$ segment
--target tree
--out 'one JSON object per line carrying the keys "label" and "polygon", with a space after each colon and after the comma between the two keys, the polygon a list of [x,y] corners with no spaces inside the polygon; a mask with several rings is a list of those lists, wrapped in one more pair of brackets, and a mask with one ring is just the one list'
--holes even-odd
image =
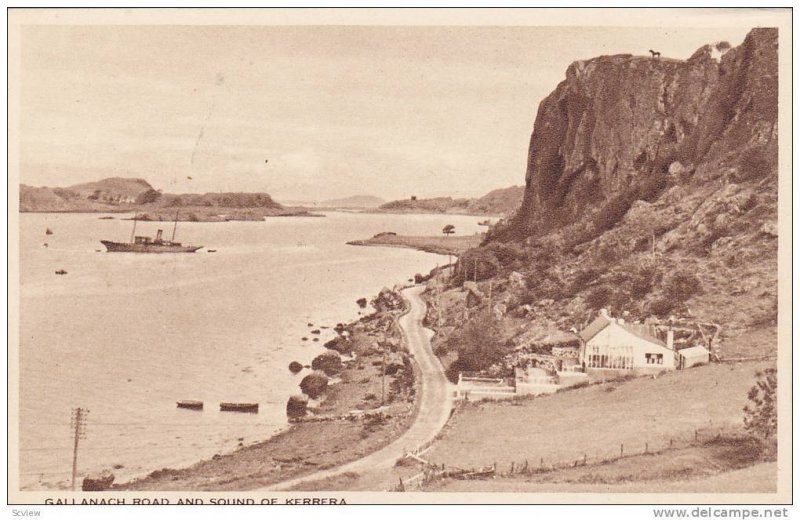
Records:
{"label": "tree", "polygon": [[[455,233],[455,229],[454,225],[450,224],[448,224],[442,229],[442,233],[448,236]],[[448,264],[449,266],[452,262],[451,257],[451,252],[448,248]]]}
{"label": "tree", "polygon": [[750,390],[748,394],[749,403],[743,408],[745,429],[752,434],[764,440],[769,440],[775,437],[777,430],[777,372],[775,368],[769,368],[756,374],[757,379],[756,383]]}
{"label": "tree", "polygon": [[502,332],[499,325],[490,311],[480,314],[471,320],[457,333],[452,336],[448,343],[458,351],[458,361],[460,369],[466,371],[480,371],[488,368],[502,359],[505,354],[502,343]]}

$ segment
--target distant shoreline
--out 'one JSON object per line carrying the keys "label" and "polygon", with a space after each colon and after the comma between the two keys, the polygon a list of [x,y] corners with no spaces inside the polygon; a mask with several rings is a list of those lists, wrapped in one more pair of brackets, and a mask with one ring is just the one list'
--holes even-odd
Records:
{"label": "distant shoreline", "polygon": [[469,249],[479,246],[484,238],[483,234],[478,235],[456,236],[447,237],[443,236],[406,236],[389,233],[379,233],[371,238],[364,240],[358,240],[347,242],[348,245],[361,246],[407,248],[440,255],[459,255]]}
{"label": "distant shoreline", "polygon": [[[305,217],[324,218],[326,215],[309,211],[304,209],[283,211],[272,214],[267,213],[243,214],[228,216],[198,214],[190,208],[183,214],[178,214],[178,222],[239,222],[252,221],[257,222],[262,221],[266,218],[279,217]],[[154,218],[147,214],[149,210],[125,209],[115,209],[105,210],[48,210],[44,211],[20,210],[19,214],[84,214],[88,215],[145,213],[145,218],[137,218],[136,220],[144,222],[171,222],[175,220],[174,216],[166,218],[170,215],[158,213],[155,215],[163,218]],[[135,220],[132,218],[124,218],[118,220]],[[235,211],[243,211],[239,208],[231,208]]]}

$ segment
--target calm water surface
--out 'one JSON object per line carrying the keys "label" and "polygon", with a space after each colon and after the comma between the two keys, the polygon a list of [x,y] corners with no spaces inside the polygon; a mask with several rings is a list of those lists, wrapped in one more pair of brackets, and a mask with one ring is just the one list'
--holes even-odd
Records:
{"label": "calm water surface", "polygon": [[[104,252],[99,239],[128,241],[133,222],[84,214],[22,214],[20,248],[20,479],[23,490],[68,487],[72,461],[71,409],[78,406],[90,409],[86,433],[79,450],[79,474],[113,467],[119,482],[165,467],[178,467],[264,439],[286,426],[285,404],[304,374],[292,375],[286,367],[294,359],[308,364],[334,333],[324,329],[319,342],[301,341],[302,336],[314,337],[306,323],[328,326],[358,318],[355,301],[447,261],[445,257],[405,249],[350,247],[344,243],[383,231],[420,235],[439,234],[444,224],[453,223],[460,235],[482,231],[478,217],[434,215],[380,215],[331,212],[324,218],[272,218],[263,222],[179,223],[177,240],[206,247],[195,254],[143,255]],[[259,402],[260,414],[219,413],[219,401]],[[181,399],[205,400],[204,412],[178,410],[174,402]],[[169,237],[171,223],[138,223],[137,234],[153,235],[160,226]],[[57,269],[69,271],[67,276],[55,276]]]}

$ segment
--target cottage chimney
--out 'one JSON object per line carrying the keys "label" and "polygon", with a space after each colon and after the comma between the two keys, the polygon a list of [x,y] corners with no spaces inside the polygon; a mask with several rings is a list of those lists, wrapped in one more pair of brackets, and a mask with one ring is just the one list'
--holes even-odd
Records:
{"label": "cottage chimney", "polygon": [[670,327],[667,332],[667,338],[666,340],[667,348],[672,349],[674,349],[674,344],[673,346],[674,340],[674,334],[672,329]]}

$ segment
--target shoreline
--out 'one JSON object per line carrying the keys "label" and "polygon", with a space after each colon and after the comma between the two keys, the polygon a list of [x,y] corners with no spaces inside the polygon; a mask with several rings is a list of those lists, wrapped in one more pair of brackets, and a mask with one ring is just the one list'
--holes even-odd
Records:
{"label": "shoreline", "polygon": [[[176,491],[249,490],[272,485],[351,462],[386,446],[405,432],[412,425],[419,410],[419,368],[407,359],[397,319],[408,310],[409,303],[401,298],[403,308],[387,308],[383,290],[375,300],[377,311],[340,327],[338,336],[325,344],[326,352],[337,352],[350,348],[357,354],[352,361],[346,357],[341,372],[333,377],[325,398],[313,409],[314,415],[295,421],[268,438],[223,454],[218,454],[179,469],[165,468],[153,471],[145,476],[112,486],[111,491],[136,490]],[[380,373],[385,363],[382,349],[376,349],[375,336],[392,352],[389,356],[406,361],[405,368],[386,376],[386,407],[380,417],[344,418],[357,410],[367,411],[380,409],[381,381]],[[298,376],[304,376],[311,373],[307,368]],[[350,339],[343,339],[343,330]]]}
{"label": "shoreline", "polygon": [[348,241],[347,245],[373,247],[386,247],[407,248],[434,254],[459,256],[467,250],[479,246],[485,235],[468,235],[447,237],[429,236],[407,236],[390,233],[379,233],[371,238],[363,240]]}
{"label": "shoreline", "polygon": [[[214,223],[219,222],[260,222],[267,218],[278,217],[305,217],[324,218],[325,214],[317,213],[303,209],[282,211],[275,213],[258,212],[254,214],[246,213],[235,214],[248,208],[223,208],[233,210],[234,216],[228,216],[199,214],[188,206],[185,213],[178,216],[178,222]],[[145,216],[135,219],[144,222],[174,222],[175,218],[166,214],[161,218],[154,218],[149,214],[154,212],[156,217],[160,217],[160,209],[144,208],[135,209],[131,208],[127,209],[113,208],[115,209],[79,210],[63,210],[19,211],[20,214],[75,214],[98,215],[107,214],[120,215],[132,213],[136,214],[141,212]],[[132,218],[120,218],[117,220],[135,220]],[[113,217],[107,220],[113,220]]]}

